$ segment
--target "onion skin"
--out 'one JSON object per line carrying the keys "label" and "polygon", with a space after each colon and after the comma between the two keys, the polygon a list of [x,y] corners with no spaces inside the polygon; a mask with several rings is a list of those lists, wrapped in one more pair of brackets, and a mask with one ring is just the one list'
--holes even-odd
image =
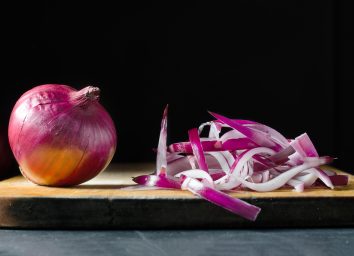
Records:
{"label": "onion skin", "polygon": [[15,105],[10,118],[8,134],[10,146],[24,176],[35,184],[50,186],[72,186],[90,180],[106,168],[112,159],[116,149],[117,141],[116,129],[112,120],[108,113],[98,101],[99,97],[99,88],[89,86],[79,91],[65,85],[51,84],[36,86],[22,95]]}

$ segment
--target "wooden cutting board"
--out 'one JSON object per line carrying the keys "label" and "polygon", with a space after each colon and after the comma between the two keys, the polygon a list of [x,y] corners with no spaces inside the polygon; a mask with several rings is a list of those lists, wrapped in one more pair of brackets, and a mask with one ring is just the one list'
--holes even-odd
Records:
{"label": "wooden cutting board", "polygon": [[354,226],[354,177],[350,176],[350,186],[338,187],[333,190],[325,188],[311,188],[302,193],[298,193],[288,189],[281,189],[273,192],[261,193],[246,191],[230,194],[245,200],[262,208],[257,220],[253,222],[244,219],[193,195],[189,191],[169,190],[135,190],[122,188],[133,185],[131,177],[139,175],[152,173],[154,169],[154,164],[122,164],[114,165],[94,179],[81,185],[69,188],[58,188],[38,186],[27,181],[21,176],[14,177],[0,182],[0,227],[7,228],[49,228],[62,229],[73,228],[96,229],[153,229],[176,228],[222,228],[261,227],[318,227],[341,226]]}

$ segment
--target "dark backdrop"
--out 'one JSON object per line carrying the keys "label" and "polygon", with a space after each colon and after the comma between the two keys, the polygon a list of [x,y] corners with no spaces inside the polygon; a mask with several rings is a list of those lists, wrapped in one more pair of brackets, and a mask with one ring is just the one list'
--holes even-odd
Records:
{"label": "dark backdrop", "polygon": [[343,1],[255,1],[246,0],[225,2],[190,1],[186,3],[165,1],[160,3],[121,1],[112,2],[104,1],[29,1],[25,2],[13,1],[9,4],[2,4],[0,11],[2,79],[1,124],[6,127],[12,107],[19,96],[33,86],[46,83],[58,83],[67,84],[79,89],[87,84],[95,84],[102,89],[101,102],[111,114],[116,124],[119,138],[115,161],[154,161],[154,155],[151,149],[157,145],[161,115],[165,104],[170,103],[169,130],[169,142],[187,140],[187,130],[211,118],[206,110],[218,112],[232,117],[256,120],[272,126],[290,138],[307,131],[321,154],[338,156],[337,165],[348,169],[352,168],[353,125],[349,121],[352,116],[353,101],[350,94],[353,74],[352,57],[352,3]]}

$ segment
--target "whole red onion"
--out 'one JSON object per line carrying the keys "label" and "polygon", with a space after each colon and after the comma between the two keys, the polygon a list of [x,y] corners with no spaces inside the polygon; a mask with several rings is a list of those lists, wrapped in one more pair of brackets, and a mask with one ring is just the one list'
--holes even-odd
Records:
{"label": "whole red onion", "polygon": [[96,87],[88,86],[79,91],[65,85],[51,84],[36,86],[22,95],[15,105],[11,114],[8,131],[10,146],[24,176],[29,180],[37,184],[51,186],[67,186],[80,184],[92,178],[105,169],[112,159],[116,149],[117,138],[114,124],[110,116],[104,108],[98,101],[100,90]]}

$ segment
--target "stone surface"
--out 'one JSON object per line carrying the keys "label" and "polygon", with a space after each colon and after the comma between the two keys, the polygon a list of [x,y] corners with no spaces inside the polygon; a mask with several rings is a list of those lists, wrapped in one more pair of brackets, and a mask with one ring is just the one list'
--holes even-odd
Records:
{"label": "stone surface", "polygon": [[147,256],[160,256],[168,255],[172,256],[225,255],[270,255],[274,256],[281,255],[291,256],[300,255],[322,256],[331,255],[352,255],[354,248],[354,229],[278,229],[268,230],[205,230],[185,231],[181,230],[167,231],[82,231],[0,230],[0,255],[14,256],[19,255],[34,256],[85,255],[109,255],[132,256],[142,255]]}

